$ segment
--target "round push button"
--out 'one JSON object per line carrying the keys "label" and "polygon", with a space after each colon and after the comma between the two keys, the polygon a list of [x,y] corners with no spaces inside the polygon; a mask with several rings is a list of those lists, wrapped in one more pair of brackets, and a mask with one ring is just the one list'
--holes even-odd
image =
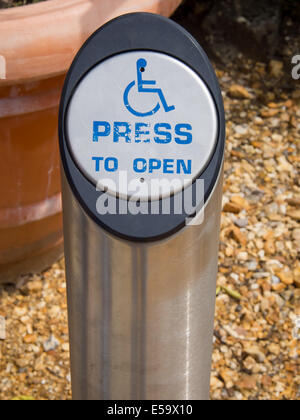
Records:
{"label": "round push button", "polygon": [[155,200],[175,194],[192,183],[203,171],[209,162],[214,151],[219,129],[216,107],[211,93],[199,75],[181,61],[163,53],[143,51],[121,53],[103,61],[87,73],[77,86],[71,98],[67,112],[66,127],[68,145],[74,160],[81,171],[94,185],[110,194],[128,199],[133,196],[143,201]]}

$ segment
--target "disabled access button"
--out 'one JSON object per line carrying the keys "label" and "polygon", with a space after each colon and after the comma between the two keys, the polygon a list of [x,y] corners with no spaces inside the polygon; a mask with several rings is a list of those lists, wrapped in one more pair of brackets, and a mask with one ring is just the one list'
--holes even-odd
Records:
{"label": "disabled access button", "polygon": [[179,60],[162,53],[146,51],[137,51],[118,54],[96,65],[81,81],[75,90],[69,105],[66,123],[66,130],[69,149],[79,169],[98,189],[106,191],[112,195],[128,199],[134,197],[143,201],[160,199],[175,194],[188,186],[198,177],[208,164],[214,151],[218,133],[218,117],[214,101],[209,90],[204,82],[196,72]]}

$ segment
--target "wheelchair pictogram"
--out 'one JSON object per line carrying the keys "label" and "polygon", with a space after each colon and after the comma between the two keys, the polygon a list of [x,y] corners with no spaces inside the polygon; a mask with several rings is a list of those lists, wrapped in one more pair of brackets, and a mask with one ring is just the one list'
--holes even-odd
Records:
{"label": "wheelchair pictogram", "polygon": [[[137,62],[137,81],[133,81],[129,84],[125,90],[124,95],[124,103],[127,109],[134,115],[140,117],[144,117],[153,115],[158,112],[162,105],[166,113],[175,110],[175,106],[170,106],[168,105],[163,92],[161,88],[151,88],[146,86],[154,86],[158,83],[154,80],[143,80],[143,74],[147,66],[147,61],[144,59],[138,59]],[[138,93],[152,93],[158,95],[159,101],[153,109],[149,111],[145,112],[140,112],[136,110],[130,105],[129,100],[129,94],[132,89],[137,85]]]}

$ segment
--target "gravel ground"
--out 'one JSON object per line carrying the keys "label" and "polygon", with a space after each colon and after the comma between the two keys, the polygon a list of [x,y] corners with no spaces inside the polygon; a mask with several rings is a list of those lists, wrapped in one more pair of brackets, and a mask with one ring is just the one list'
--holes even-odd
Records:
{"label": "gravel ground", "polygon": [[[215,329],[215,339],[211,388],[211,397],[216,400],[263,399],[300,399],[299,339],[296,328],[296,318],[300,319],[300,190],[299,177],[300,155],[300,86],[298,82],[292,83],[293,89],[281,90],[282,63],[274,61],[269,65],[242,60],[225,69],[217,69],[223,92],[228,123],[223,209]],[[71,399],[70,386],[68,340],[64,265],[62,260],[42,275],[21,279],[17,287],[2,287],[0,303],[0,399],[4,400],[16,398],[55,399]]]}
{"label": "gravel ground", "polygon": [[282,73],[283,63],[274,61],[268,66],[249,61],[239,68],[235,65],[228,72],[218,71],[224,93],[228,134],[225,169],[224,200],[222,224],[217,301],[211,394],[213,399],[300,399],[300,372],[299,357],[300,353],[299,338],[295,326],[297,315],[300,320],[300,186],[299,182],[300,142],[300,94],[295,81],[293,91],[280,90],[280,79],[287,76]]}

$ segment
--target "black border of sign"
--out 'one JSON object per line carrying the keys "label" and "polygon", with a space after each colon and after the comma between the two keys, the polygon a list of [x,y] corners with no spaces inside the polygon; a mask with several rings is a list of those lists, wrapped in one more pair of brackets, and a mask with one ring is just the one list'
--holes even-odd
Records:
{"label": "black border of sign", "polygon": [[[111,233],[123,239],[132,241],[145,242],[160,240],[167,237],[183,228],[186,223],[186,219],[195,216],[184,213],[180,214],[147,214],[130,215],[113,214],[99,215],[96,210],[96,202],[101,193],[95,187],[80,171],[72,158],[67,143],[65,125],[65,120],[69,103],[76,88],[84,76],[96,65],[108,58],[120,53],[139,50],[160,52],[174,57],[186,64],[198,74],[207,85],[215,101],[218,116],[219,130],[215,150],[210,161],[198,179],[203,179],[205,188],[205,202],[209,199],[219,176],[224,156],[225,138],[225,116],[221,91],[213,68],[207,56],[196,40],[183,28],[171,20],[158,15],[147,13],[131,13],[119,17],[105,24],[87,40],[75,58],[66,77],[60,104],[59,119],[59,141],[62,164],[69,184],[74,195],[86,213],[101,227]],[[191,186],[193,197],[196,197],[195,181]],[[174,195],[171,199],[171,209],[173,211]]]}

